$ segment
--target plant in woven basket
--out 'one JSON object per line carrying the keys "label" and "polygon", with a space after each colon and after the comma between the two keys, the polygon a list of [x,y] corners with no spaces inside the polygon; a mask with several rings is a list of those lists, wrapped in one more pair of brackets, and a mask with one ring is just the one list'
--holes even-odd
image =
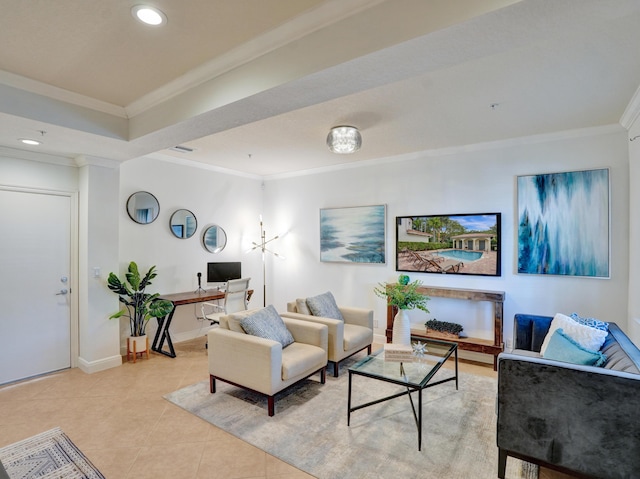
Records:
{"label": "plant in woven basket", "polygon": [[462,332],[463,328],[460,324],[435,320],[437,319],[433,319],[425,322],[426,328],[435,331],[445,333],[449,333],[454,335],[458,335]]}

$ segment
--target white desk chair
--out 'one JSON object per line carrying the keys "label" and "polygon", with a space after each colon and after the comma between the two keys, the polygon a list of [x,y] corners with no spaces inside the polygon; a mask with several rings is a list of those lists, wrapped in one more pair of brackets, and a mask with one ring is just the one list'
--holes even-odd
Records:
{"label": "white desk chair", "polygon": [[202,303],[202,313],[203,317],[211,322],[211,324],[219,324],[219,317],[223,314],[230,314],[248,309],[248,303],[249,283],[251,278],[240,278],[242,279],[228,280],[226,287],[225,296],[221,305],[213,303]]}

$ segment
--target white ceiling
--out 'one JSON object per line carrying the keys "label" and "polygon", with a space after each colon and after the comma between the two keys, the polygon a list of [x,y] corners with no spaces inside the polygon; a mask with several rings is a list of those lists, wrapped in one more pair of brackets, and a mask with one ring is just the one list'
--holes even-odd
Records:
{"label": "white ceiling", "polygon": [[[134,0],[55,0],[0,0],[0,147],[35,151],[72,159],[125,161],[145,154],[181,162],[191,161],[260,176],[279,175],[346,163],[553,132],[618,124],[640,82],[640,0],[218,0],[150,1],[169,17],[166,27],[147,27],[135,21],[130,13]],[[363,136],[363,149],[352,155],[333,155],[324,144],[329,127],[339,124],[357,125]],[[40,137],[44,144],[34,149],[18,145],[19,137]],[[167,149],[178,144],[195,149],[191,154]]]}

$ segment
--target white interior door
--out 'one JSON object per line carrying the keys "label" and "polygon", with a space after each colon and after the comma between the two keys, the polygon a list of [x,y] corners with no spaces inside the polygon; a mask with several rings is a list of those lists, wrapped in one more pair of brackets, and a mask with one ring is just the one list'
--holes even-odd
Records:
{"label": "white interior door", "polygon": [[0,189],[0,384],[71,367],[71,338],[70,277],[72,196]]}

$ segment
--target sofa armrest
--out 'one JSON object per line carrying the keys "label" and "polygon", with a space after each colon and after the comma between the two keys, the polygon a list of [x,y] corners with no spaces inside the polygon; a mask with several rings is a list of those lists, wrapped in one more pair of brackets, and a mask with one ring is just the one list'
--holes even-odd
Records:
{"label": "sofa armrest", "polygon": [[208,350],[209,372],[213,375],[269,395],[275,392],[281,380],[282,360],[282,346],[279,342],[229,330],[217,328],[208,332]]}
{"label": "sofa armrest", "polygon": [[343,316],[345,323],[362,326],[373,330],[373,310],[363,308],[349,307],[339,307],[340,312]]}
{"label": "sofa armrest", "polygon": [[325,325],[293,318],[282,316],[284,322],[294,338],[296,342],[317,346],[327,351],[328,345],[328,329]]}
{"label": "sofa armrest", "polygon": [[633,477],[640,468],[640,436],[635,418],[640,407],[640,375],[589,366],[584,366],[502,352],[498,358],[498,400],[497,445],[502,450],[552,465],[600,478],[614,478]]}

